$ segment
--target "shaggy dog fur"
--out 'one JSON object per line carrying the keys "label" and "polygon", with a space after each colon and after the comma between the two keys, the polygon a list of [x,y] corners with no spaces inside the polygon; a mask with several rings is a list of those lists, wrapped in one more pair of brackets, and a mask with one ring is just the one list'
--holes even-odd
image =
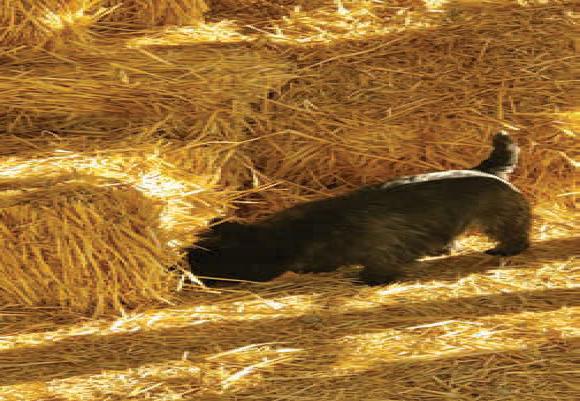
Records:
{"label": "shaggy dog fur", "polygon": [[362,265],[361,280],[370,285],[387,283],[398,279],[401,267],[424,256],[445,253],[454,239],[471,227],[475,227],[497,242],[497,246],[487,251],[488,254],[505,256],[518,254],[529,247],[530,207],[523,195],[506,180],[517,164],[518,148],[507,134],[499,133],[494,138],[494,148],[487,160],[470,170],[456,170],[403,177],[381,184],[368,186],[344,195],[297,205],[253,224],[226,222],[214,226],[195,247],[188,250],[188,260],[193,273],[201,276],[258,281],[268,281],[287,271],[302,272],[329,272],[346,265]]}

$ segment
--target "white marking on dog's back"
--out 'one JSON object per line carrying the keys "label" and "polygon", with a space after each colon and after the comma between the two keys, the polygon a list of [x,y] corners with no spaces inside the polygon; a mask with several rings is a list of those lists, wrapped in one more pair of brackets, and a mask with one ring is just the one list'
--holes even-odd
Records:
{"label": "white marking on dog's back", "polygon": [[378,188],[383,189],[390,189],[406,185],[434,181],[472,177],[485,177],[494,179],[502,182],[514,190],[520,192],[513,184],[495,175],[478,171],[466,170],[447,170],[447,171],[427,173],[411,176],[406,176],[398,177],[390,181],[384,183]]}

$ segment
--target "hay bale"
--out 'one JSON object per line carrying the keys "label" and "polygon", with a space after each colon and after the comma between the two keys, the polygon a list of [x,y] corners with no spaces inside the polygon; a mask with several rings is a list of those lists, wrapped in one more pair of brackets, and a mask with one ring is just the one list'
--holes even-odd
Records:
{"label": "hay bale", "polygon": [[91,29],[101,18],[112,11],[112,9],[98,7],[98,2],[90,2],[90,6],[86,0],[16,0],[5,2],[0,7],[0,46],[12,46],[25,45],[35,47],[57,48],[71,42],[86,43],[90,41]]}
{"label": "hay bale", "polygon": [[158,0],[154,1],[146,0],[102,0],[101,2],[104,7],[119,7],[117,11],[111,15],[109,19],[124,24],[132,24],[136,26],[143,25],[149,27],[165,25],[186,25],[198,23],[203,21],[203,17],[209,8],[204,0]]}
{"label": "hay bale", "polygon": [[134,190],[95,188],[85,184],[56,186],[23,194],[3,193],[0,215],[3,249],[1,268],[0,303],[7,304],[14,303],[32,306],[58,306],[72,311],[100,315],[114,311],[119,312],[145,301],[169,299],[172,288],[164,268],[177,261],[177,255],[166,245],[168,238],[158,225],[160,206],[148,201]]}
{"label": "hay bale", "polygon": [[[476,164],[488,152],[491,135],[499,129],[510,129],[523,149],[521,163],[514,177],[516,184],[534,200],[562,202],[571,207],[572,197],[560,197],[573,189],[574,167],[570,151],[574,146],[574,136],[567,134],[572,127],[562,119],[576,104],[573,95],[576,85],[572,78],[575,55],[566,32],[572,18],[556,6],[526,7],[492,1],[480,7],[464,7],[460,4],[451,4],[442,12],[428,16],[405,11],[408,20],[403,31],[396,17],[387,22],[366,16],[374,23],[359,34],[366,40],[358,40],[354,27],[362,21],[350,11],[344,14],[340,32],[332,19],[327,30],[321,31],[303,13],[277,22],[278,34],[269,36],[277,48],[292,52],[297,61],[300,77],[287,85],[279,97],[268,102],[267,108],[279,118],[271,118],[271,124],[257,127],[258,134],[268,139],[254,143],[253,156],[262,174],[285,183],[296,194],[326,193],[328,189],[344,190],[397,175],[449,168],[467,168]],[[265,207],[271,207],[284,200],[271,199]],[[313,17],[321,27],[328,20]],[[332,8],[316,11],[320,15],[332,12]],[[534,59],[530,54],[542,54],[541,60]],[[381,15],[378,5],[374,15]]]}
{"label": "hay bale", "polygon": [[[65,138],[66,147],[75,137],[81,143],[91,143],[94,151],[113,148],[126,139],[134,146],[153,146],[164,137],[170,149],[164,149],[157,155],[186,174],[214,176],[222,172],[222,187],[239,188],[252,181],[252,158],[240,151],[253,137],[251,122],[262,124],[269,118],[267,111],[261,113],[257,105],[273,90],[279,91],[280,87],[294,76],[291,63],[277,59],[267,52],[256,50],[241,53],[235,49],[188,46],[176,48],[142,46],[131,42],[132,48],[125,48],[125,41],[99,48],[87,47],[84,52],[62,55],[31,53],[21,54],[14,60],[0,67],[0,121],[14,137],[7,137],[0,154],[17,155],[23,153],[26,143],[34,144],[35,149],[26,153],[31,156],[42,150],[47,142],[59,147],[58,137]],[[44,130],[45,135],[29,134]]]}
{"label": "hay bale", "polygon": [[134,0],[130,1],[110,0],[97,0],[93,1],[81,0],[11,0],[4,3],[0,8],[0,45],[10,46],[19,45],[50,48],[61,48],[72,43],[88,43],[96,29],[130,30],[167,24],[174,25],[192,24],[203,21],[203,14],[209,9],[203,0],[190,0],[184,1],[166,0],[154,1]]}
{"label": "hay bale", "polygon": [[[211,8],[210,16],[215,19],[222,18],[231,18],[235,19],[242,18],[246,21],[250,18],[255,21],[261,21],[279,18],[287,14],[291,5],[299,5],[306,2],[302,1],[272,0],[207,0],[210,10]],[[312,4],[316,0],[311,0]]]}
{"label": "hay bale", "polygon": [[127,48],[125,42],[115,42],[105,47],[89,47],[82,51],[60,56],[34,53],[22,54],[15,60],[4,64],[0,69],[0,118],[10,132],[23,133],[40,128],[63,133],[69,131],[78,132],[87,126],[105,129],[134,131],[136,127],[153,126],[150,130],[174,131],[178,136],[229,140],[246,138],[243,132],[246,120],[257,114],[251,105],[293,77],[291,63],[274,59],[269,53],[254,51],[240,52],[234,49],[221,49],[192,46],[175,49]]}
{"label": "hay bale", "polygon": [[[30,306],[53,306],[80,313],[98,315],[122,312],[139,304],[169,301],[177,286],[177,278],[166,270],[181,261],[181,246],[192,243],[198,230],[210,219],[225,212],[231,205],[231,194],[211,190],[219,177],[208,165],[211,155],[197,150],[198,175],[187,174],[158,155],[171,148],[168,144],[153,145],[128,143],[109,144],[109,151],[92,151],[86,146],[83,152],[77,150],[82,144],[61,140],[58,147],[39,152],[34,144],[28,144],[31,153],[36,152],[33,158],[24,151],[18,156],[2,157],[0,172],[0,240],[4,249],[1,269],[0,304],[20,304]],[[27,145],[16,141],[21,148]]]}

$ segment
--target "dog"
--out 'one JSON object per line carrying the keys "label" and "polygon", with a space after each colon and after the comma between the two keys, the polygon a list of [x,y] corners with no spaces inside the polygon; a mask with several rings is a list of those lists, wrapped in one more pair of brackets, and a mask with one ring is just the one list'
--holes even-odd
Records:
{"label": "dog", "polygon": [[207,277],[254,281],[268,281],[287,271],[300,273],[315,272],[329,272],[346,265],[363,265],[359,280],[369,285],[384,284],[395,281],[400,277],[401,267],[422,257],[447,252],[453,240],[471,227],[475,227],[497,242],[497,246],[485,252],[491,255],[508,256],[518,254],[528,248],[531,217],[530,206],[524,196],[507,179],[517,165],[519,149],[508,134],[501,132],[493,137],[493,150],[486,160],[471,169],[438,172],[402,177],[383,183],[367,186],[341,196],[303,203],[277,213],[255,223],[223,222],[216,225],[193,247],[187,250],[187,258],[193,274]]}

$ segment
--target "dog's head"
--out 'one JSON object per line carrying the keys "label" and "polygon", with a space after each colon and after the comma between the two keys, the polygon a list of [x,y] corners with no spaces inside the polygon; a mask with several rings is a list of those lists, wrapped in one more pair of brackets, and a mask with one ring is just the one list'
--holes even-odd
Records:
{"label": "dog's head", "polygon": [[[195,247],[188,249],[188,260],[192,273],[198,276],[255,281],[266,281],[280,274],[270,265],[272,251],[261,228],[257,226],[235,222],[224,222],[216,225],[203,235],[201,240],[196,243]],[[209,283],[213,281],[203,280]]]}

